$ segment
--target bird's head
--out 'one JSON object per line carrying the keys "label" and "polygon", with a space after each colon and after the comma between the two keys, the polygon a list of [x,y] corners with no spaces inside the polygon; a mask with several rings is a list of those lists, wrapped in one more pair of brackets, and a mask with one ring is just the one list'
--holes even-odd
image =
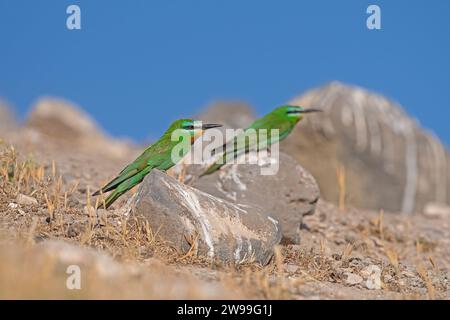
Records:
{"label": "bird's head", "polygon": [[294,122],[297,122],[303,119],[304,115],[304,114],[317,112],[321,112],[324,110],[310,108],[306,109],[300,106],[285,105],[276,109],[275,112],[281,116],[286,118]]}
{"label": "bird's head", "polygon": [[203,131],[210,129],[220,127],[223,125],[219,124],[205,124],[200,121],[189,119],[182,119],[175,121],[171,126],[168,131],[172,132],[173,131],[177,129],[185,130],[189,135],[192,143],[199,137],[205,132]]}

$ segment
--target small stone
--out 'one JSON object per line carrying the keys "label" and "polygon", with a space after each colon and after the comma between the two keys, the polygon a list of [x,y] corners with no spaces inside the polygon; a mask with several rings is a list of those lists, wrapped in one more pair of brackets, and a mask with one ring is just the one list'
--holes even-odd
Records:
{"label": "small stone", "polygon": [[376,265],[370,265],[361,271],[361,275],[365,277],[367,279],[364,283],[365,287],[370,290],[380,290],[381,288],[381,268]]}
{"label": "small stone", "polygon": [[401,276],[402,275],[409,278],[415,278],[416,276],[415,274],[407,270],[405,270],[401,272]]}
{"label": "small stone", "polygon": [[356,237],[354,235],[347,234],[344,238],[347,243],[355,243],[356,241]]}
{"label": "small stone", "polygon": [[341,256],[341,255],[337,253],[333,253],[332,256],[333,259],[337,261],[340,261],[342,257]]}
{"label": "small stone", "polygon": [[9,203],[8,206],[8,208],[12,209],[16,209],[18,206],[18,204],[14,203]]}
{"label": "small stone", "polygon": [[35,198],[21,194],[18,194],[17,198],[16,196],[16,200],[18,204],[27,206],[34,205],[38,205],[38,201]]}
{"label": "small stone", "polygon": [[70,237],[74,237],[78,236],[81,232],[81,228],[79,224],[71,224],[68,229],[67,232],[67,236]]}
{"label": "small stone", "polygon": [[424,215],[431,218],[446,218],[450,217],[450,206],[447,205],[442,203],[438,203],[430,202],[425,205],[424,211]]}
{"label": "small stone", "polygon": [[296,273],[298,271],[299,267],[297,265],[293,264],[285,264],[284,267],[285,271],[287,271],[289,273]]}
{"label": "small stone", "polygon": [[346,284],[351,285],[356,285],[362,282],[363,280],[364,279],[360,276],[356,274],[349,272],[347,272],[343,274],[346,276],[346,281],[345,279]]}

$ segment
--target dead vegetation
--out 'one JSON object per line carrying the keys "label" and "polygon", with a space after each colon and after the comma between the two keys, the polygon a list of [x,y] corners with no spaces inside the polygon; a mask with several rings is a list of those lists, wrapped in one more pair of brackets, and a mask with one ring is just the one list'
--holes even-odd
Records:
{"label": "dead vegetation", "polygon": [[[410,217],[393,217],[383,213],[375,214],[345,208],[345,171],[339,172],[340,208],[321,202],[317,213],[306,220],[307,229],[302,230],[302,244],[277,247],[272,261],[266,266],[250,263],[224,265],[195,255],[196,239],[191,239],[192,251],[180,252],[158,237],[158,230],[152,230],[144,219],[132,214],[126,216],[115,211],[95,210],[101,199],[90,199],[91,186],[77,179],[66,180],[56,161],[49,159],[47,163],[40,163],[31,155],[19,154],[14,147],[3,144],[0,148],[0,227],[1,231],[0,262],[1,298],[259,298],[265,299],[326,298],[409,298],[446,299],[449,293],[447,273],[449,254],[445,244],[421,232]],[[67,277],[59,255],[43,254],[42,244],[56,240],[64,241],[75,247],[88,248],[112,258],[107,264],[117,264],[120,270],[112,282],[104,277],[92,266],[87,266],[87,288],[79,292],[67,290],[63,285]],[[379,270],[379,289],[373,279],[373,270]]]}

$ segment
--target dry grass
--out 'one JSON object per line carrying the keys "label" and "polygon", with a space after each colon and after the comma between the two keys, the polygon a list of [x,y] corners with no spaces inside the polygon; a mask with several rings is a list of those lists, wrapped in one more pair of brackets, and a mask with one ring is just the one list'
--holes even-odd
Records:
{"label": "dry grass", "polygon": [[436,298],[436,292],[433,284],[429,276],[428,277],[428,273],[421,263],[419,264],[417,268],[417,271],[420,276],[425,283],[427,288],[428,294],[428,298],[431,300],[435,300]]}
{"label": "dry grass", "polygon": [[338,201],[340,211],[344,211],[346,206],[345,202],[346,200],[346,171],[344,166],[343,165],[339,165],[336,170],[337,179],[338,185],[339,197]]}
{"label": "dry grass", "polygon": [[395,248],[386,248],[385,251],[387,257],[391,265],[392,265],[396,272],[397,274],[399,271],[399,255]]}
{"label": "dry grass", "polygon": [[[60,239],[79,246],[93,248],[107,253],[117,261],[124,263],[144,263],[149,259],[157,259],[168,265],[192,266],[214,270],[231,276],[221,276],[221,285],[232,287],[243,283],[250,284],[248,292],[254,297],[267,298],[288,298],[281,277],[272,277],[276,272],[282,269],[280,260],[264,268],[254,263],[224,265],[210,259],[196,255],[197,239],[190,239],[191,249],[187,252],[180,252],[170,244],[161,240],[158,236],[158,230],[152,230],[146,220],[133,214],[129,217],[118,216],[94,209],[102,197],[98,198],[94,207],[89,186],[86,193],[86,206],[82,208],[71,205],[69,200],[77,189],[78,183],[70,186],[63,185],[62,177],[57,175],[58,169],[54,161],[47,167],[35,163],[32,158],[19,159],[13,147],[6,147],[0,153],[1,192],[0,202],[5,210],[1,215],[2,224],[8,229],[16,229],[15,233],[3,233],[8,236],[3,242],[13,241],[20,246],[34,246],[45,240]],[[9,292],[9,296],[36,297],[33,290],[50,282],[49,294],[39,297],[78,297],[60,288],[54,288],[46,275],[40,273],[32,277],[42,277],[42,279],[26,279],[18,286],[16,292]],[[18,218],[16,210],[7,206],[12,203],[20,192],[38,200],[38,206],[30,206],[26,212]],[[100,294],[96,296],[93,292],[88,293],[87,297],[111,296],[105,293],[110,291],[99,287]],[[1,264],[5,274],[11,273],[14,267],[10,265]],[[92,285],[101,287],[100,283]],[[279,266],[274,270],[273,265]],[[55,279],[56,283],[62,280]],[[142,297],[148,297],[145,293]]]}
{"label": "dry grass", "polygon": [[[319,238],[317,246],[280,246],[275,248],[274,258],[266,267],[250,262],[225,264],[197,255],[198,236],[187,240],[191,248],[186,252],[181,252],[160,238],[157,230],[152,230],[144,218],[134,215],[124,216],[113,211],[95,210],[98,204],[104,202],[103,194],[93,202],[90,187],[83,185],[86,191],[80,195],[80,181],[65,182],[55,161],[44,164],[36,162],[32,156],[20,156],[12,146],[0,146],[0,226],[3,237],[0,242],[9,244],[0,248],[0,266],[1,298],[21,297],[34,298],[208,298],[241,298],[286,299],[298,298],[300,289],[313,283],[317,291],[331,284],[345,285],[339,270],[345,268],[355,273],[359,272],[364,265],[354,265],[353,255],[362,248],[354,240],[337,247],[333,244],[333,238],[324,233]],[[114,259],[123,270],[115,281],[105,280],[95,268],[88,268],[87,275],[89,285],[81,293],[69,291],[62,285],[67,276],[61,269],[59,260],[52,256],[39,257],[41,253],[40,244],[53,239],[65,241],[77,247],[103,252]],[[383,274],[391,273],[395,282],[387,285],[385,291],[410,292],[397,284],[403,267],[399,261],[400,254],[395,248],[401,244],[386,221],[385,214],[381,211],[377,218],[349,227],[364,240],[374,236],[382,242],[381,252],[388,260],[391,266],[383,266]],[[435,249],[436,244],[422,237],[413,242],[418,255],[426,251],[428,264],[437,272],[437,260],[429,254]],[[431,299],[437,298],[447,288],[434,286],[432,280],[424,266],[416,269],[427,289],[427,296]],[[342,167],[340,175],[340,210],[345,210],[345,171]],[[17,205],[16,200],[19,193],[35,198],[38,204]],[[209,285],[217,286],[221,289],[212,295]],[[383,262],[374,257],[372,263],[382,266]],[[130,270],[132,265],[137,265],[138,275]],[[152,260],[160,261],[159,265],[147,265]],[[81,206],[77,199],[83,196],[84,200]],[[198,284],[199,278],[208,284]],[[297,267],[288,270],[289,265]],[[30,265],[38,266],[30,270]],[[14,250],[4,249],[11,246]]]}

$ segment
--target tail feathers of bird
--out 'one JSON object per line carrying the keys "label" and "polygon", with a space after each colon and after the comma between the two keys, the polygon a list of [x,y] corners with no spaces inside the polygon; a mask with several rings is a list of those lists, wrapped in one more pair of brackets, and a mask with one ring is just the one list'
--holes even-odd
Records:
{"label": "tail feathers of bird", "polygon": [[105,199],[104,203],[100,203],[97,208],[97,209],[100,208],[108,209],[124,192],[119,191],[121,190],[116,189]]}
{"label": "tail feathers of bird", "polygon": [[198,177],[203,177],[203,176],[211,174],[216,171],[220,169],[224,164],[218,163],[216,162],[208,167],[206,171],[199,175],[201,176]]}
{"label": "tail feathers of bird", "polygon": [[103,208],[107,209],[122,195],[135,186],[141,182],[146,174],[147,173],[142,173],[134,176],[124,181],[118,185],[114,191],[110,194],[108,196],[104,201],[105,202],[100,202],[97,207],[97,209],[99,208]]}
{"label": "tail feathers of bird", "polygon": [[125,173],[127,174],[122,174],[118,176],[112,180],[103,187],[92,194],[92,196],[97,196],[101,194],[101,193],[105,193],[110,191],[118,187],[120,184],[134,176],[134,175],[138,172],[134,170],[132,171]]}

